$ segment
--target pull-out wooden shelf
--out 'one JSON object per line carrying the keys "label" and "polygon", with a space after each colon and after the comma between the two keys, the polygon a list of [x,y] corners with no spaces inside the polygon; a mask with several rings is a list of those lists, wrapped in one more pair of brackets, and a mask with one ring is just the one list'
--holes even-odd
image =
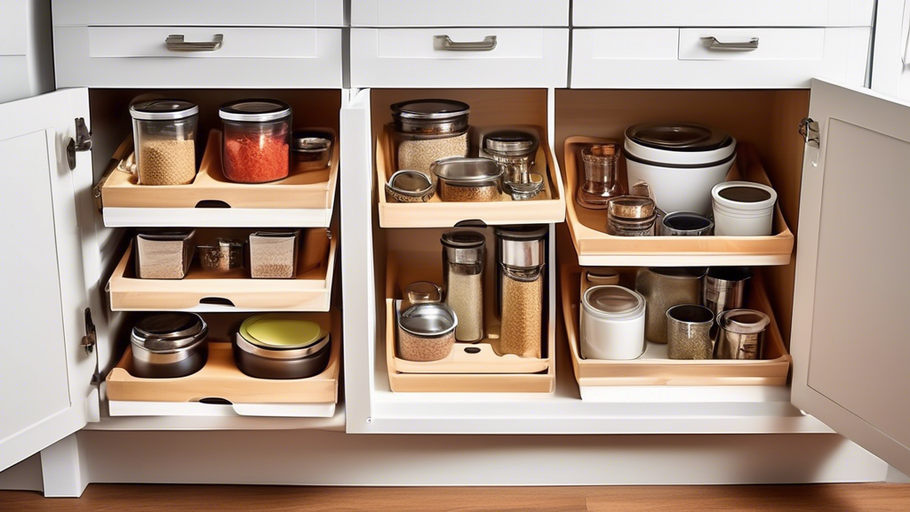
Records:
{"label": "pull-out wooden shelf", "polygon": [[[514,201],[504,192],[499,201],[485,202],[444,202],[436,194],[427,203],[399,203],[386,197],[385,185],[395,170],[393,154],[396,148],[386,125],[380,132],[376,145],[376,190],[378,197],[380,227],[388,228],[452,227],[464,221],[481,221],[487,225],[563,223],[565,216],[565,195],[562,178],[542,130],[538,127],[532,127],[538,131],[540,143],[533,171],[546,177],[545,188],[537,197],[523,201]],[[472,128],[473,147],[477,147],[480,137],[479,130]]]}
{"label": "pull-out wooden shelf", "polygon": [[333,237],[322,246],[304,247],[302,252],[321,251],[322,259],[316,266],[311,268],[311,258],[303,254],[298,255],[298,273],[295,279],[251,279],[246,269],[240,269],[226,273],[219,273],[203,270],[195,260],[186,277],[181,280],[153,279],[136,278],[133,254],[134,246],[130,246],[117,266],[108,284],[110,306],[113,311],[179,311],[202,312],[247,311],[329,311],[334,274],[337,237]]}
{"label": "pull-out wooden shelf", "polygon": [[322,417],[331,417],[334,413],[338,395],[342,343],[340,313],[335,311],[329,313],[315,314],[311,317],[332,333],[330,358],[324,371],[317,375],[304,379],[260,379],[247,376],[235,366],[231,344],[224,340],[212,341],[210,335],[208,360],[202,369],[191,375],[179,378],[141,378],[131,375],[132,353],[128,347],[117,366],[106,377],[106,390],[111,416],[177,416],[184,415]]}
{"label": "pull-out wooden shelf", "polygon": [[[629,237],[613,236],[606,233],[606,211],[585,209],[577,204],[574,194],[583,171],[579,157],[581,148],[588,144],[607,142],[607,139],[577,136],[567,138],[565,142],[566,181],[565,188],[570,191],[567,206],[568,225],[581,266],[691,266],[695,265],[760,266],[789,264],[795,238],[786,224],[779,205],[775,206],[773,226],[774,235],[757,237],[712,236],[687,237],[677,236]],[[741,143],[737,160],[727,179],[732,180],[740,179],[771,185],[754,148]],[[624,175],[624,158],[620,170]]]}
{"label": "pull-out wooden shelf", "polygon": [[[110,173],[100,188],[103,217],[106,227],[328,227],[331,223],[339,166],[339,140],[331,129],[319,129],[333,133],[332,153],[329,167],[300,173],[293,173],[285,179],[270,183],[248,184],[230,182],[223,176],[221,149],[222,133],[218,130],[210,130],[199,171],[194,181],[187,185],[143,186],[138,184],[135,175],[115,170]],[[127,140],[116,152],[114,159],[119,161],[127,158],[131,152],[132,140]]]}

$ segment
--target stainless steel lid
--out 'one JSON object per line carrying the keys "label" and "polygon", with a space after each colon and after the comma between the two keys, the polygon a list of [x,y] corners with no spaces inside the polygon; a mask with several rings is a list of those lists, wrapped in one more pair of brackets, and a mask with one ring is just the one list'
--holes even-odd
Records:
{"label": "stainless steel lid", "polygon": [[652,217],[655,213],[656,207],[654,201],[650,198],[646,197],[626,195],[616,197],[610,200],[608,204],[608,212],[611,216],[626,219],[647,219]]}
{"label": "stainless steel lid", "polygon": [[499,179],[504,170],[491,159],[485,158],[463,157],[449,157],[432,162],[430,169],[441,181],[451,185],[473,187],[484,186]]}
{"label": "stainless steel lid", "polygon": [[132,118],[140,120],[178,120],[187,118],[198,114],[199,110],[197,105],[189,101],[182,100],[162,99],[142,102],[134,104],[129,107],[129,111]]}
{"label": "stainless steel lid", "polygon": [[586,311],[596,316],[618,320],[640,316],[644,313],[646,302],[643,296],[636,291],[617,285],[597,285],[586,290],[583,297],[583,305]]}
{"label": "stainless steel lid", "polygon": [[520,155],[529,154],[535,152],[538,144],[536,139],[529,133],[517,130],[504,130],[489,133],[484,136],[484,148],[489,152],[510,155]]}
{"label": "stainless steel lid", "polygon": [[422,99],[420,100],[411,100],[394,104],[390,107],[395,117],[418,120],[449,120],[470,114],[470,108],[468,104],[456,100],[436,99]]}
{"label": "stainless steel lid", "polygon": [[532,268],[544,266],[546,259],[546,239],[548,232],[548,226],[527,225],[504,228],[496,228],[494,231],[498,239],[500,263],[513,267]]}
{"label": "stainless steel lid", "polygon": [[461,230],[447,232],[442,235],[440,240],[446,252],[447,259],[450,263],[463,264],[474,264],[483,261],[485,253],[485,236],[477,231]]}
{"label": "stainless steel lid", "polygon": [[192,346],[206,338],[208,331],[207,325],[200,316],[192,313],[172,312],[174,313],[158,313],[146,315],[140,318],[133,327],[131,335],[131,343],[152,352],[163,353],[174,352]]}
{"label": "stainless steel lid", "polygon": [[741,334],[756,334],[764,331],[770,323],[770,317],[762,312],[749,309],[735,309],[721,313],[717,320],[719,324],[725,331]]}
{"label": "stainless steel lid", "polygon": [[685,122],[669,123],[645,123],[632,126],[626,130],[626,137],[636,143],[649,147],[658,149],[680,151],[706,151],[720,148],[730,142],[730,137],[727,133],[704,126]]}
{"label": "stainless steel lid", "polygon": [[399,170],[392,175],[389,180],[388,187],[401,194],[412,196],[420,196],[429,192],[435,187],[427,175],[421,172],[413,170]]}
{"label": "stainless steel lid", "polygon": [[219,117],[224,120],[246,122],[266,122],[279,120],[290,116],[292,111],[290,106],[285,103],[276,100],[262,99],[249,99],[228,103],[220,107],[219,112]]}
{"label": "stainless steel lid", "polygon": [[292,134],[291,150],[307,152],[312,151],[323,151],[329,149],[332,143],[332,135],[326,132],[312,131],[294,131]]}
{"label": "stainless steel lid", "polygon": [[436,338],[452,332],[457,327],[457,318],[453,310],[447,305],[440,303],[419,303],[411,306],[399,315],[399,328],[415,336]]}

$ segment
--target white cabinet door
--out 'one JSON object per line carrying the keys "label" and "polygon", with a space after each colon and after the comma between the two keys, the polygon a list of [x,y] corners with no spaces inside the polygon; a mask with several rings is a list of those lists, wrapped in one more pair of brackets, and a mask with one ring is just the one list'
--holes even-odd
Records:
{"label": "white cabinet door", "polygon": [[791,350],[794,362],[792,403],[905,473],[910,472],[910,333],[907,327],[910,271],[907,264],[910,245],[906,223],[910,213],[910,103],[898,103],[863,89],[847,88],[816,80],[812,83],[809,116],[818,124],[819,144],[807,143],[803,168]]}
{"label": "white cabinet door", "polygon": [[91,155],[89,151],[76,153],[76,170],[68,166],[66,146],[75,133],[75,118],[89,119],[88,90],[72,89],[0,105],[0,174],[5,182],[0,188],[0,221],[3,243],[0,253],[0,318],[4,332],[0,339],[0,471],[81,428],[98,410],[97,392],[92,391],[91,381],[97,365],[97,356],[81,347],[85,327],[85,310],[88,304],[82,261],[81,228],[77,220],[75,172],[91,174]]}
{"label": "white cabinet door", "polygon": [[910,0],[879,0],[877,8],[871,84],[873,90],[910,101]]}

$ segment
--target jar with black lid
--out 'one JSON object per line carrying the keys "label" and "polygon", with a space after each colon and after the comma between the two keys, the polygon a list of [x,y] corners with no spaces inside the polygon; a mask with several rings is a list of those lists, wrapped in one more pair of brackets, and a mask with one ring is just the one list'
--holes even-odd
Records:
{"label": "jar with black lid", "polygon": [[192,313],[173,312],[148,314],[140,318],[133,327],[131,332],[132,366],[130,373],[134,376],[142,378],[172,378],[190,375],[198,371],[205,365],[207,358],[206,338],[208,333],[208,326],[202,318]]}
{"label": "jar with black lid", "polygon": [[394,126],[393,137],[397,148],[394,153],[397,157],[396,170],[414,170],[424,173],[435,182],[430,171],[430,164],[443,158],[456,156],[465,157],[468,153],[468,118],[470,111],[469,105],[459,101],[443,99],[422,99],[402,102],[391,105]]}

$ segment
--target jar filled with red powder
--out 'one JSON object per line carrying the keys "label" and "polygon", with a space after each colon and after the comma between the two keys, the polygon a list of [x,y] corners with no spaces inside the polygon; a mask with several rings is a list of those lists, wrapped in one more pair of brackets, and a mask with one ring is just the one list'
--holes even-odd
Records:
{"label": "jar filled with red powder", "polygon": [[223,105],[219,111],[223,129],[222,158],[224,175],[228,180],[245,183],[260,183],[274,181],[287,177],[289,172],[289,142],[292,111],[289,105],[275,100],[255,99],[234,102]]}

